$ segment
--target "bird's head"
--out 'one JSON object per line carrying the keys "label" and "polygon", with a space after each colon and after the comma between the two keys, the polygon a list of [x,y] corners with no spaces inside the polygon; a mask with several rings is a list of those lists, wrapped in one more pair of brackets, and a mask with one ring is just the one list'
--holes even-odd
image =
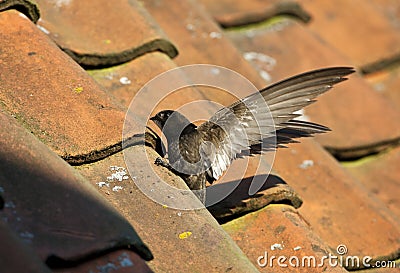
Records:
{"label": "bird's head", "polygon": [[159,112],[154,116],[149,119],[151,120],[162,130],[167,121],[174,112],[175,114],[175,111],[171,110],[164,110]]}
{"label": "bird's head", "polygon": [[193,128],[197,127],[193,125],[185,116],[181,114],[177,111],[169,110],[164,110],[159,112],[154,116],[150,118],[163,132],[164,134],[169,135],[174,135],[178,134],[178,135],[186,128]]}

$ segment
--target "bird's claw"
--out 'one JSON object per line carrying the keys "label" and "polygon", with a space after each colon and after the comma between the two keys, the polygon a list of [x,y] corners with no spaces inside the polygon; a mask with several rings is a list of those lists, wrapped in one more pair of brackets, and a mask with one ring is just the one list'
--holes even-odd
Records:
{"label": "bird's claw", "polygon": [[158,166],[161,166],[176,174],[176,172],[174,168],[170,165],[168,161],[164,160],[160,157],[156,158],[156,159],[154,163]]}
{"label": "bird's claw", "polygon": [[168,167],[169,165],[168,163],[164,161],[161,157],[157,157],[154,163],[158,166]]}

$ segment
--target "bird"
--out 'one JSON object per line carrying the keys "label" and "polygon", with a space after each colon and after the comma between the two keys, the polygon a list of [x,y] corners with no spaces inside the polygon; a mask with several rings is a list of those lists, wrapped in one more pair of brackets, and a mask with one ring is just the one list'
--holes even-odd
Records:
{"label": "bird", "polygon": [[168,161],[160,157],[155,160],[155,164],[166,167],[181,177],[204,205],[206,199],[205,192],[207,181],[211,184],[222,176],[234,159],[246,156],[250,156],[283,147],[290,143],[298,142],[296,138],[307,137],[330,131],[328,127],[316,123],[295,119],[302,115],[296,112],[315,102],[315,98],[329,90],[335,85],[348,79],[347,76],[356,71],[351,67],[329,67],[314,70],[293,76],[266,87],[219,110],[207,121],[197,126],[181,113],[174,110],[162,110],[150,118],[161,130],[166,137],[168,150]]}

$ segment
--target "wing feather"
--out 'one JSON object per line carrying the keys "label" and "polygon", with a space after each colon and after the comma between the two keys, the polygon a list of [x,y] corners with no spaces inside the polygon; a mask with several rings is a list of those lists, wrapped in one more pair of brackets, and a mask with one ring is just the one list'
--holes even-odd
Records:
{"label": "wing feather", "polygon": [[[346,80],[346,76],[354,72],[354,68],[346,67],[331,67],[312,71],[295,76],[269,86],[232,104],[217,111],[209,120],[198,127],[198,131],[201,135],[204,142],[218,143],[216,149],[211,149],[215,154],[211,155],[211,167],[208,175],[215,179],[219,178],[235,158],[244,154],[248,155],[284,146],[289,143],[296,142],[296,138],[310,136],[314,134],[326,132],[329,128],[315,123],[293,120],[299,115],[293,113],[315,102],[316,97],[326,92],[336,84]],[[217,142],[212,142],[210,131],[217,132],[218,138]]]}

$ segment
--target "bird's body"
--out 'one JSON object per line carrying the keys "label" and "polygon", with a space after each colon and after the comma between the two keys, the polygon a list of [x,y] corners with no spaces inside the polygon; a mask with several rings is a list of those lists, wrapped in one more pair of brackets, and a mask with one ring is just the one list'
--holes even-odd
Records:
{"label": "bird's body", "polygon": [[313,71],[295,76],[272,85],[217,111],[209,120],[197,127],[178,111],[168,110],[161,111],[151,118],[160,128],[166,137],[168,144],[168,165],[183,178],[191,190],[197,190],[197,196],[205,203],[204,191],[207,181],[211,183],[220,177],[234,159],[241,155],[249,155],[273,149],[295,141],[294,139],[328,131],[328,127],[309,122],[295,120],[299,115],[293,113],[314,102],[316,97],[330,89],[335,84],[346,80],[345,76],[354,72],[353,68],[343,67],[334,67]]}

